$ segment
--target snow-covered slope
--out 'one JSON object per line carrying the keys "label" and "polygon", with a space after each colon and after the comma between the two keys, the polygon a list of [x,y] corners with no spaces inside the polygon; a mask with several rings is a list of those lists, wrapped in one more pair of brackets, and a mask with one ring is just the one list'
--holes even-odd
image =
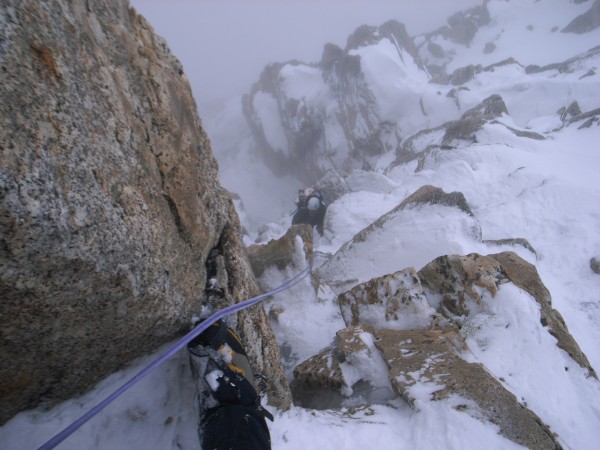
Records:
{"label": "snow-covered slope", "polygon": [[[435,33],[415,38],[422,63],[443,65],[448,74],[466,65],[483,66],[459,86],[431,84],[415,58],[406,56],[386,38],[349,51],[361,59],[362,87],[368,86],[378,117],[393,123],[391,136],[398,132],[398,142],[369,157],[370,170],[351,171],[343,177],[347,192],[329,205],[323,237],[315,236],[316,270],[321,282],[318,292],[308,280],[264,303],[265,310],[277,312],[274,330],[285,352],[288,375],[297,364],[330,344],[338,330],[345,326],[335,299],[338,292],[368,279],[410,267],[418,270],[435,258],[444,254],[493,253],[510,250],[534,265],[552,297],[552,307],[558,310],[593,367],[600,370],[600,276],[590,269],[591,258],[600,256],[600,115],[584,113],[600,108],[600,51],[587,52],[600,44],[600,29],[579,35],[560,32],[573,18],[589,9],[592,2],[575,3],[563,0],[488,1],[489,23],[479,28],[467,46]],[[467,339],[472,360],[480,363],[547,424],[565,449],[596,449],[600,438],[600,383],[572,361],[540,323],[538,310],[530,295],[508,284],[493,298],[484,299],[487,306],[472,317]],[[457,410],[451,403],[430,401],[431,386],[415,386],[415,409],[400,399],[370,406],[317,411],[294,407],[288,412],[276,412],[275,423],[269,424],[275,449],[371,449],[502,449],[523,448],[501,436],[498,427]],[[185,357],[176,357],[137,386],[63,444],[62,448],[195,448],[194,394]],[[302,183],[292,174],[277,177],[263,164],[238,109],[233,106],[218,117],[204,118],[218,156],[223,184],[239,195],[247,213],[243,216],[248,241],[280,237],[289,226],[295,193]],[[110,377],[94,391],[48,412],[34,411],[20,414],[0,429],[0,440],[5,448],[34,448],[95,403],[139,367]],[[287,99],[297,99],[299,107],[320,109],[325,131],[338,111],[314,65],[295,63],[281,66],[278,75]],[[492,95],[500,95],[508,112],[484,121],[469,134],[442,146],[448,124]],[[463,194],[473,215],[448,206],[426,204],[395,208],[424,184]],[[259,108],[269,142],[279,142],[283,153],[290,151],[275,99],[254,100]],[[302,268],[301,262],[282,271],[271,267],[260,279],[264,289],[276,286]],[[400,159],[404,142],[417,135],[411,142],[413,158]],[[428,48],[428,39],[443,49],[443,56],[433,56]],[[487,242],[515,238],[526,239],[531,248],[518,243]],[[511,56],[517,61],[484,69]],[[540,72],[526,67],[557,64]],[[581,113],[566,110],[576,101]],[[419,130],[442,127],[419,135]]]}
{"label": "snow-covered slope", "polygon": [[[452,28],[439,30],[409,40],[401,24],[392,21],[377,27],[362,27],[350,36],[345,49],[326,44],[320,63],[308,63],[293,61],[270,65],[244,100],[244,111],[251,133],[246,130],[244,143],[233,144],[216,136],[225,129],[210,118],[205,119],[218,157],[227,154],[229,159],[221,165],[226,170],[234,164],[236,154],[245,174],[223,175],[223,182],[242,197],[255,228],[283,213],[281,190],[270,192],[259,187],[265,180],[260,174],[263,166],[294,184],[314,184],[328,169],[346,175],[357,169],[384,170],[392,160],[408,161],[416,151],[406,145],[422,129],[433,129],[459,117],[466,111],[494,93],[502,96],[514,125],[542,132],[557,124],[555,112],[576,98],[583,112],[599,107],[594,103],[597,80],[590,76],[583,78],[595,64],[583,62],[585,53],[600,43],[600,28],[583,34],[560,32],[575,17],[589,9],[590,1],[576,4],[562,0],[548,0],[543,2],[514,2],[492,1],[454,19]],[[226,131],[237,134],[244,128],[238,110],[229,112],[231,126]],[[272,204],[273,215],[251,207],[257,196],[263,204]],[[283,180],[276,180],[286,193],[294,190]],[[436,83],[440,70],[446,75],[445,84]],[[255,184],[258,190],[239,188],[242,183]],[[567,64],[559,64],[581,55]],[[489,13],[489,20],[479,17]]]}

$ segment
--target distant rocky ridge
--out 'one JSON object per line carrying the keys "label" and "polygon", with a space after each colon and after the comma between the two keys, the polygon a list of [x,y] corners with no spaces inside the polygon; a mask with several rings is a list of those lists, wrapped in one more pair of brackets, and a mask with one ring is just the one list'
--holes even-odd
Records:
{"label": "distant rocky ridge", "polygon": [[600,27],[600,0],[595,0],[589,10],[574,19],[561,31],[565,33],[573,33],[582,34],[593,30]]}
{"label": "distant rocky ridge", "polygon": [[[217,277],[224,292],[223,298],[213,300],[211,306],[234,303],[258,293],[241,238],[240,225],[231,198],[217,181],[217,167],[181,65],[144,19],[136,14],[126,0],[66,1],[45,2],[8,0],[0,5],[0,229],[0,297],[2,301],[2,326],[0,330],[0,424],[21,410],[41,405],[48,406],[83,393],[95,383],[137,358],[190,330],[192,315],[207,301],[204,293],[208,277]],[[260,307],[238,315],[237,328],[245,343],[257,374],[269,373],[265,387],[273,404],[286,409],[291,401],[288,385],[279,362],[279,353],[267,320]]]}
{"label": "distant rocky ridge", "polygon": [[[392,123],[383,122],[375,98],[368,85],[362,72],[360,58],[354,51],[385,39],[391,41],[400,55],[404,52],[424,71],[415,47],[404,26],[396,21],[388,21],[380,27],[361,26],[349,37],[345,50],[333,44],[326,44],[319,65],[305,64],[297,61],[269,65],[264,70],[259,81],[243,99],[243,110],[259,152],[268,166],[277,174],[289,173],[292,167],[296,176],[313,183],[331,168],[347,174],[353,169],[370,168],[374,158],[389,149],[389,141],[395,139],[396,130]],[[301,76],[310,76],[314,84],[318,84],[319,92],[297,97],[286,90],[286,79],[293,79],[293,71],[298,71]],[[269,117],[278,116],[282,127],[279,131],[281,138],[275,142],[266,128],[274,126],[266,121],[263,112],[266,107],[272,108]],[[337,105],[335,111],[328,111],[326,101]]]}
{"label": "distant rocky ridge", "polygon": [[[480,27],[487,25],[490,21],[490,16],[487,6],[487,0],[482,3],[482,4],[454,14],[447,19],[448,25],[440,28],[424,35],[419,46],[419,54],[425,58],[427,69],[431,75],[433,82],[443,84],[451,83],[458,84],[456,80],[460,72],[456,72],[452,74],[447,74],[446,69],[446,65],[451,61],[451,55],[447,55],[439,44],[435,43],[437,39],[448,40],[463,45],[469,45]],[[433,57],[428,59],[427,55]]]}
{"label": "distant rocky ridge", "polygon": [[[438,43],[450,43],[455,46],[469,46],[480,29],[491,24],[488,0],[480,5],[452,15],[443,27],[416,37],[410,37],[401,23],[391,20],[378,27],[362,25],[348,37],[345,49],[329,43],[325,45],[319,64],[309,64],[298,61],[271,64],[265,68],[259,80],[243,99],[243,112],[252,132],[255,150],[276,175],[292,174],[307,184],[313,184],[332,171],[343,177],[357,169],[372,170],[377,166],[379,157],[388,152],[397,154],[392,166],[421,157],[421,151],[414,151],[414,141],[424,142],[441,130],[446,134],[439,142],[428,142],[432,146],[447,147],[453,136],[459,139],[472,138],[485,122],[465,117],[460,92],[468,89],[465,85],[480,75],[511,65],[524,69],[515,58],[507,58],[488,65],[471,64],[448,71],[455,52],[451,49],[444,50]],[[385,79],[388,66],[398,71],[394,86],[398,92],[383,100],[370,79],[368,64],[360,54],[367,47],[372,57],[395,59],[378,74]],[[598,48],[561,62],[542,67],[531,65],[524,68],[526,75],[554,69],[567,73],[577,69],[584,61],[597,56]],[[600,0],[596,0],[588,11],[563,30],[584,33],[597,28]],[[532,139],[543,139],[541,134],[512,127],[512,132],[525,134]],[[440,86],[436,97],[431,89],[408,87],[418,85]],[[494,54],[495,43],[489,42],[483,51],[488,54]],[[508,112],[505,107],[496,111],[495,119]],[[496,94],[489,98],[499,105],[502,99]],[[459,120],[452,111],[464,115]]]}

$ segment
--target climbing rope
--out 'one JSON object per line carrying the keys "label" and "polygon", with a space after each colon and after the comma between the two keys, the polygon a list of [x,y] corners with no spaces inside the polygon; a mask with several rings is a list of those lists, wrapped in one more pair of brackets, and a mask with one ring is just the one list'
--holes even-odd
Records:
{"label": "climbing rope", "polygon": [[155,360],[107,397],[79,418],[40,447],[39,450],[46,450],[53,449],[117,398],[151,372],[176,353],[211,325],[221,319],[229,315],[236,313],[256,304],[266,298],[286,290],[299,283],[310,274],[312,268],[312,264],[308,264],[310,265],[305,269],[286,281],[278,287],[268,292],[224,308],[216,312],[210,316],[181,339],[163,354]]}

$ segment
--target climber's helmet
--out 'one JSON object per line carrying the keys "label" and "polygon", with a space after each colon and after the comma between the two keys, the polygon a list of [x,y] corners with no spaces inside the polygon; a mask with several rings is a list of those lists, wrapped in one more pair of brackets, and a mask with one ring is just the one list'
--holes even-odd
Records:
{"label": "climber's helmet", "polygon": [[307,208],[312,211],[316,211],[319,209],[320,205],[320,200],[316,197],[311,197],[308,201]]}

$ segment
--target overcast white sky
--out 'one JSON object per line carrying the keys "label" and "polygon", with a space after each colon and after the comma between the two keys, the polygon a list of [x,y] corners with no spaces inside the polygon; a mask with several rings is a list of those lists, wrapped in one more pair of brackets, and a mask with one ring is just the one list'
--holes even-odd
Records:
{"label": "overcast white sky", "polygon": [[378,25],[392,18],[404,23],[410,35],[433,30],[445,24],[446,18],[453,13],[474,5],[482,4],[483,0],[170,0],[130,0],[131,5],[152,24],[156,32],[165,38],[173,52],[183,64],[201,113],[208,110],[212,102],[247,92],[267,63],[296,59],[308,62],[319,62],[324,43],[331,42],[344,47],[348,35],[361,24]]}

